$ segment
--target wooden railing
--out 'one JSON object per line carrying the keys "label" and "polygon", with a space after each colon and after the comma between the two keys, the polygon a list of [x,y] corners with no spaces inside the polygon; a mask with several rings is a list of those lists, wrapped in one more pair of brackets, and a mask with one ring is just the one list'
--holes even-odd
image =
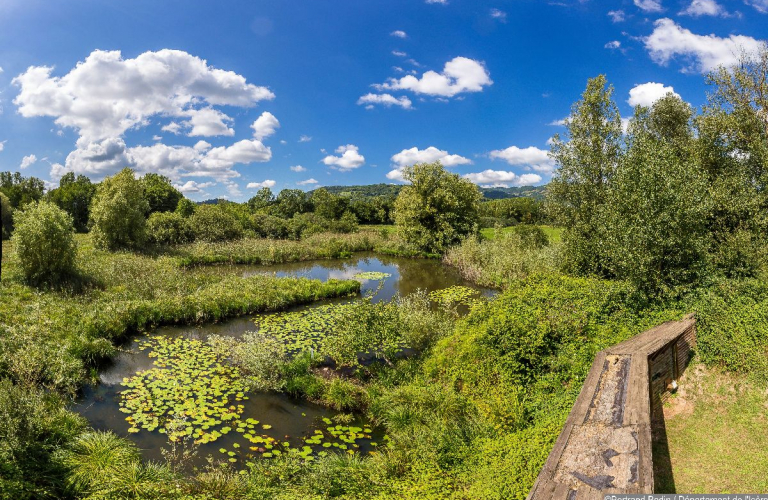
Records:
{"label": "wooden railing", "polygon": [[690,315],[679,321],[667,322],[597,354],[580,393],[558,438],[529,495],[527,500],[573,500],[602,499],[609,494],[653,493],[652,422],[662,417],[662,405],[687,365],[696,341],[695,319]]}

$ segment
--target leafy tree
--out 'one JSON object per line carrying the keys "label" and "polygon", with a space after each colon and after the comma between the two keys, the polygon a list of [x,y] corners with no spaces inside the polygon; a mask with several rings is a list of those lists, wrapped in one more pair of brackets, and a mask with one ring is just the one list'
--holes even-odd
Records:
{"label": "leafy tree", "polygon": [[239,222],[233,215],[229,213],[220,205],[199,205],[194,214],[190,217],[189,222],[195,234],[195,239],[210,242],[216,242],[236,239],[241,237],[243,229]]}
{"label": "leafy tree", "polygon": [[295,214],[305,213],[310,211],[311,205],[307,196],[306,193],[298,189],[284,189],[278,195],[275,206],[277,214],[285,218],[292,218]]}
{"label": "leafy tree", "polygon": [[13,210],[7,197],[4,193],[0,192],[0,232],[3,240],[9,238],[12,231],[12,222]]}
{"label": "leafy tree", "polygon": [[91,213],[91,236],[96,247],[105,249],[132,248],[140,246],[146,240],[146,222],[145,215],[148,211],[148,203],[144,197],[143,183],[135,178],[134,173],[131,169],[126,168],[111,177],[107,177],[99,186],[92,202]]}
{"label": "leafy tree", "polygon": [[0,172],[0,192],[3,192],[9,199],[12,208],[18,208],[24,205],[41,199],[44,192],[44,182],[36,177],[23,178],[19,172]]}
{"label": "leafy tree", "polygon": [[343,197],[331,194],[325,188],[320,188],[313,191],[310,198],[310,202],[314,208],[314,212],[319,216],[329,220],[339,220],[346,210],[348,205],[348,200]]}
{"label": "leafy tree", "polygon": [[722,67],[708,75],[706,82],[714,88],[708,95],[708,102],[696,122],[699,138],[699,155],[703,167],[707,172],[713,204],[710,226],[714,241],[713,256],[718,267],[728,276],[754,275],[762,259],[768,226],[768,49],[764,48],[758,55],[743,55],[739,64],[730,68]]}
{"label": "leafy tree", "polygon": [[248,202],[248,204],[253,211],[258,211],[268,207],[275,203],[275,199],[274,195],[269,187],[262,187]]}
{"label": "leafy tree", "polygon": [[179,202],[183,197],[182,193],[173,186],[169,178],[155,173],[147,173],[141,179],[144,189],[145,197],[149,206],[148,214],[159,212],[170,212],[176,209]]}
{"label": "leafy tree", "polygon": [[617,277],[628,280],[647,295],[667,294],[698,282],[706,272],[709,241],[707,218],[710,208],[707,180],[695,157],[693,145],[693,132],[690,124],[691,108],[677,97],[670,94],[656,103],[651,110],[639,107],[630,125],[627,150],[613,179],[606,216],[608,229],[607,238],[602,243],[608,252],[611,272]]}
{"label": "leafy tree", "polygon": [[70,214],[73,218],[75,229],[79,232],[86,232],[88,228],[89,214],[89,207],[96,190],[96,185],[92,184],[89,178],[83,175],[75,176],[74,172],[67,172],[60,180],[59,187],[47,193],[47,199],[55,204]]}
{"label": "leafy tree", "polygon": [[178,203],[175,212],[186,218],[191,216],[194,212],[196,207],[195,203],[190,200],[186,198],[181,198]]}
{"label": "leafy tree", "polygon": [[148,238],[150,242],[161,245],[172,245],[190,242],[195,237],[187,219],[180,214],[175,212],[157,212],[151,214],[147,222],[147,228]]}
{"label": "leafy tree", "polygon": [[616,171],[621,153],[622,126],[617,106],[612,100],[613,86],[607,86],[605,75],[601,75],[589,80],[581,99],[573,105],[571,114],[567,120],[567,141],[555,134],[550,155],[557,163],[558,167],[548,188],[547,195],[553,217],[566,228],[563,237],[565,252],[566,266],[577,272],[588,274],[607,274],[605,251],[602,242],[606,238],[605,216],[609,185]]}
{"label": "leafy tree", "polygon": [[404,178],[412,184],[402,187],[394,207],[394,218],[399,232],[407,242],[412,244],[422,251],[433,253],[442,253],[465,236],[477,232],[479,203],[482,196],[476,185],[467,180],[446,171],[439,162],[428,164],[418,164],[404,169]]}
{"label": "leafy tree", "polygon": [[56,283],[72,273],[75,268],[76,249],[72,217],[52,203],[43,201],[28,204],[14,215],[15,226],[13,244],[22,269],[27,279],[33,283]]}

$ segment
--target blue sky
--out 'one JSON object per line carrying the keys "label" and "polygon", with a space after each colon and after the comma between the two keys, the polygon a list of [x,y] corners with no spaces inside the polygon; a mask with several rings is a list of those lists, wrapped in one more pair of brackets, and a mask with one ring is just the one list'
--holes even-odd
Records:
{"label": "blue sky", "polygon": [[18,170],[56,184],[63,173],[72,170],[98,180],[126,165],[139,171],[167,174],[192,200],[221,196],[236,200],[248,199],[260,187],[309,189],[324,185],[399,182],[399,168],[416,161],[442,160],[450,169],[483,185],[546,184],[555,165],[546,157],[548,138],[564,129],[554,123],[566,117],[590,77],[604,72],[613,85],[622,116],[631,116],[632,104],[646,104],[672,90],[697,107],[705,103],[704,71],[733,61],[737,50],[755,50],[768,36],[768,0],[727,0],[507,1],[429,0],[345,1],[186,1],[4,0],[0,5],[0,170]]}

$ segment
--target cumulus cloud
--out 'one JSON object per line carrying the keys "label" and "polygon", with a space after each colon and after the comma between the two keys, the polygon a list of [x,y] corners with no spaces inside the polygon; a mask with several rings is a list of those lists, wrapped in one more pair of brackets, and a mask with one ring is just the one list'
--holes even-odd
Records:
{"label": "cumulus cloud", "polygon": [[334,151],[341,156],[328,155],[321,161],[326,165],[342,171],[348,171],[362,166],[365,162],[365,158],[359,152],[359,148],[354,145],[351,144],[347,145],[341,145]]}
{"label": "cumulus cloud", "polygon": [[369,93],[359,98],[357,102],[358,105],[365,105],[367,109],[372,109],[376,103],[386,107],[397,106],[401,107],[404,109],[411,109],[412,103],[408,97],[404,96],[397,98],[388,93],[380,94]]}
{"label": "cumulus cloud", "polygon": [[490,16],[494,19],[496,19],[504,23],[507,21],[507,13],[497,8],[492,8],[490,11]]}
{"label": "cumulus cloud", "polygon": [[302,143],[304,142],[308,142],[312,140],[312,137],[307,135],[301,135],[298,142]]}
{"label": "cumulus cloud", "polygon": [[689,72],[697,71],[704,72],[712,70],[720,66],[730,66],[738,62],[739,56],[744,52],[749,54],[758,52],[764,46],[764,42],[747,36],[739,35],[731,35],[727,38],[723,38],[712,35],[698,35],[677,25],[672,19],[664,18],[655,22],[655,30],[643,40],[652,60],[658,64],[666,66],[671,60],[679,57],[688,63],[682,71]]}
{"label": "cumulus cloud", "polygon": [[[95,51],[63,76],[53,76],[53,67],[33,66],[12,80],[20,91],[14,102],[23,117],[51,116],[58,126],[74,128],[79,134],[75,150],[68,154],[65,165],[52,165],[51,174],[55,178],[67,170],[100,178],[127,166],[141,173],[156,172],[166,175],[177,183],[185,176],[210,176],[218,180],[235,178],[241,174],[231,169],[236,164],[269,161],[272,152],[258,140],[240,141],[232,145],[213,148],[205,141],[199,141],[195,147],[173,146],[157,143],[150,146],[127,147],[123,137],[126,131],[146,127],[155,119],[171,119],[161,129],[166,132],[191,136],[233,136],[235,131],[230,126],[233,120],[215,106],[251,107],[260,101],[275,98],[269,89],[248,83],[242,75],[209,66],[206,61],[182,51],[165,49],[155,52],[146,52],[133,59],[125,59],[119,51]],[[237,185],[230,180],[227,186],[231,193],[237,192]]]}
{"label": "cumulus cloud", "polygon": [[626,17],[625,12],[622,10],[611,10],[613,11],[609,11],[607,15],[611,18],[612,22],[617,23],[625,21]]}
{"label": "cumulus cloud", "polygon": [[233,72],[209,67],[206,61],[182,51],[165,49],[155,52],[146,52],[133,59],[124,59],[120,51],[94,51],[67,74],[61,77],[52,76],[53,67],[33,66],[12,80],[21,91],[14,100],[20,114],[25,117],[50,116],[59,126],[76,128],[82,137],[92,142],[121,135],[128,129],[146,125],[148,118],[155,116],[166,116],[186,119],[185,125],[195,134],[197,120],[198,132],[201,136],[205,131],[205,124],[216,123],[212,131],[216,136],[227,127],[221,127],[226,115],[211,113],[211,106],[225,105],[246,107],[251,106],[262,100],[275,98],[268,88],[247,83],[244,77]]}
{"label": "cumulus cloud", "polygon": [[714,0],[693,0],[689,6],[678,14],[697,17],[704,16],[727,16],[728,14],[726,10]]}
{"label": "cumulus cloud", "polygon": [[450,167],[458,165],[472,164],[471,160],[462,156],[449,153],[431,146],[425,149],[420,150],[416,147],[405,149],[390,158],[396,168],[387,173],[386,177],[391,180],[404,181],[403,174],[403,169],[407,166],[411,166],[418,163],[431,163],[439,160],[443,166]]}
{"label": "cumulus cloud", "polygon": [[553,122],[548,123],[548,125],[553,126],[565,126],[567,123],[567,116],[566,118],[555,120],[551,121]]}
{"label": "cumulus cloud", "polygon": [[464,57],[457,57],[446,63],[442,72],[438,73],[431,70],[426,72],[419,78],[413,75],[407,75],[401,78],[390,78],[386,83],[373,85],[379,90],[406,90],[421,94],[434,96],[451,97],[464,92],[481,92],[483,88],[492,84],[489,73],[482,62]]}
{"label": "cumulus cloud", "polygon": [[629,92],[629,98],[627,102],[633,107],[638,106],[650,107],[659,99],[671,93],[677,97],[681,97],[676,92],[675,94],[673,86],[665,86],[661,83],[649,82],[648,83],[636,85]]}
{"label": "cumulus cloud", "polygon": [[407,33],[401,30],[396,30],[390,33],[391,36],[403,39],[407,38]]}
{"label": "cumulus cloud", "polygon": [[446,151],[440,150],[435,147],[431,146],[425,149],[420,150],[416,147],[405,149],[391,157],[392,162],[399,167],[411,166],[417,163],[431,163],[436,161],[440,161],[444,167],[452,167],[458,165],[472,164],[471,160],[460,155],[450,154]]}
{"label": "cumulus cloud", "polygon": [[312,178],[306,180],[297,182],[297,185],[313,185],[318,184],[318,181],[316,179]]}
{"label": "cumulus cloud", "polygon": [[470,173],[463,176],[473,182],[486,187],[498,187],[521,186],[533,185],[542,181],[542,177],[537,174],[533,174],[529,173],[520,175],[510,171],[497,171],[488,169],[484,171],[476,173]]}
{"label": "cumulus cloud", "polygon": [[1,153],[4,149],[4,146],[7,141],[8,140],[2,140],[4,141],[0,141],[0,151]]}
{"label": "cumulus cloud", "polygon": [[634,0],[634,4],[639,8],[645,12],[652,13],[656,13],[661,12],[664,10],[661,4],[660,0]]}
{"label": "cumulus cloud", "polygon": [[31,155],[25,156],[23,158],[20,165],[20,169],[25,169],[38,161],[36,155],[32,154]]}
{"label": "cumulus cloud", "polygon": [[253,123],[251,126],[255,138],[260,141],[274,134],[277,128],[279,128],[280,124],[277,118],[271,112],[263,112]]}
{"label": "cumulus cloud", "polygon": [[252,182],[247,184],[246,188],[249,189],[256,189],[265,188],[263,187],[271,188],[275,186],[276,185],[276,181],[268,179],[261,182]]}
{"label": "cumulus cloud", "polygon": [[425,0],[425,3],[430,4],[437,4],[446,5],[448,4],[448,0]]}
{"label": "cumulus cloud", "polygon": [[489,157],[493,160],[500,159],[506,161],[509,165],[518,166],[525,166],[536,171],[544,173],[550,173],[554,171],[555,167],[555,162],[549,156],[547,151],[535,147],[519,148],[515,145],[502,150],[494,150],[489,153]]}
{"label": "cumulus cloud", "polygon": [[615,41],[611,41],[605,44],[604,48],[610,49],[613,50],[620,49],[621,47],[621,42],[616,40]]}
{"label": "cumulus cloud", "polygon": [[306,170],[306,168],[300,165],[295,165],[297,166],[291,166],[289,167],[291,171],[296,172],[305,172]]}
{"label": "cumulus cloud", "polygon": [[402,51],[394,50],[392,50],[392,54],[399,57],[407,57],[408,54]]}
{"label": "cumulus cloud", "polygon": [[190,180],[183,184],[175,184],[174,186],[180,191],[185,194],[189,194],[202,193],[207,188],[214,186],[217,183],[213,182],[205,182],[199,183],[195,181]]}

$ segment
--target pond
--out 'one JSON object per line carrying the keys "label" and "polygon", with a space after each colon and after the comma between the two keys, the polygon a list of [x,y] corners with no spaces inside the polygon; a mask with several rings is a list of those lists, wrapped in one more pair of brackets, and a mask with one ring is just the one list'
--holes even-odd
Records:
{"label": "pond", "polygon": [[[247,332],[257,331],[258,317],[239,317],[222,323],[181,327],[165,327],[134,340],[100,373],[98,385],[86,387],[73,409],[88,419],[96,430],[110,430],[135,442],[147,459],[162,460],[162,450],[170,447],[169,436],[177,436],[178,441],[198,442],[198,455],[191,463],[202,466],[209,455],[239,467],[259,457],[268,457],[289,451],[310,458],[330,452],[347,452],[374,453],[387,439],[380,430],[371,427],[358,416],[349,421],[339,419],[339,412],[305,401],[274,393],[247,391],[238,387],[236,369],[213,353],[205,340],[211,335],[240,338]],[[217,272],[246,275],[269,273],[279,276],[301,276],[316,279],[361,279],[362,293],[371,295],[374,302],[389,300],[398,294],[407,295],[421,289],[430,292],[458,285],[472,287],[485,297],[493,293],[489,290],[475,287],[465,281],[452,269],[436,261],[411,259],[362,254],[349,259],[316,261],[268,266],[232,266],[217,268]],[[174,408],[194,416],[172,424],[161,418],[174,413]],[[340,301],[327,301],[293,309],[296,312],[310,312]]]}

